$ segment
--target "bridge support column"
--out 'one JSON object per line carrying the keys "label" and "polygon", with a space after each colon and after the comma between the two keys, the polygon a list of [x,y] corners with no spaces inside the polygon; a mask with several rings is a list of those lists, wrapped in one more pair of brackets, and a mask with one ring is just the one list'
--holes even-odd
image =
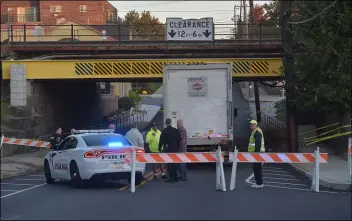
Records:
{"label": "bridge support column", "polygon": [[22,107],[27,105],[27,92],[26,71],[26,65],[22,64],[12,64],[10,68],[10,105],[14,107]]}

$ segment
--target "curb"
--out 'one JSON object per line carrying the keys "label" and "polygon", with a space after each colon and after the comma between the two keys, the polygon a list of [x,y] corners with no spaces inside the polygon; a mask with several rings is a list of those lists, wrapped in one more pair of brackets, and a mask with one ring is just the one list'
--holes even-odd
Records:
{"label": "curb", "polygon": [[32,173],[34,173],[38,172],[43,171],[44,167],[39,167],[35,168],[32,168],[19,172],[15,174],[6,174],[1,176],[1,180],[6,179],[22,176]]}
{"label": "curb", "polygon": [[[320,186],[333,190],[346,191],[351,192],[352,190],[352,184],[344,184],[332,183],[328,181],[326,181],[322,179],[320,179]],[[287,164],[289,165],[297,172],[302,175],[306,177],[310,180],[312,180],[312,175],[308,172],[305,170],[294,164]]]}

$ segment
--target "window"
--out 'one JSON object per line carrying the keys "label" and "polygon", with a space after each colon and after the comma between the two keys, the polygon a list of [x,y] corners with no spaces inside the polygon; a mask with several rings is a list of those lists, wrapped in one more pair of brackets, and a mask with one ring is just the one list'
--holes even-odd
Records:
{"label": "window", "polygon": [[58,145],[56,149],[57,150],[63,150],[65,145],[66,145],[66,142],[67,144],[70,139],[69,137],[67,138],[66,138],[58,144]]}
{"label": "window", "polygon": [[7,7],[7,20],[4,22],[15,22],[16,16],[15,12],[15,8],[13,8],[9,7],[8,9]]}
{"label": "window", "polygon": [[62,12],[62,6],[58,5],[59,6],[50,6],[50,12],[53,13],[58,13]]}
{"label": "window", "polygon": [[132,145],[124,136],[117,134],[97,134],[95,135],[90,135],[82,136],[83,140],[84,140],[88,147],[96,146],[100,146],[109,147],[111,144],[111,147],[128,146]]}
{"label": "window", "polygon": [[87,5],[80,5],[80,12],[87,12]]}
{"label": "window", "polygon": [[72,136],[68,142],[67,142],[63,148],[63,150],[73,149],[76,148],[76,147],[78,143],[77,139],[73,137]]}

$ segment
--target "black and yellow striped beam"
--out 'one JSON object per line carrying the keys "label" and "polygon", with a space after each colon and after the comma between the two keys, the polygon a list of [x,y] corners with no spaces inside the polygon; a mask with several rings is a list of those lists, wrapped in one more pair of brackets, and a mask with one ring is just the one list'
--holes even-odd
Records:
{"label": "black and yellow striped beam", "polygon": [[92,79],[115,78],[127,79],[150,78],[162,78],[163,66],[165,64],[195,64],[218,63],[231,63],[233,73],[233,77],[276,77],[280,75],[280,70],[282,66],[282,61],[280,58],[274,59],[237,59],[180,59],[132,60],[30,60],[8,61],[3,61],[3,79],[10,79],[10,68],[12,64],[25,64],[26,66],[27,79]]}

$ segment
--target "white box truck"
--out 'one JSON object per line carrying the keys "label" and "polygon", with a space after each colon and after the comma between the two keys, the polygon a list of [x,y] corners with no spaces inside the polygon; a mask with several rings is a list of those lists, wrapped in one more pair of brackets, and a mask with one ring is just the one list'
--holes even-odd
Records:
{"label": "white box truck", "polygon": [[215,151],[218,145],[221,145],[224,151],[228,150],[232,150],[233,130],[233,117],[234,112],[232,102],[232,70],[230,64],[217,64],[194,64],[188,65],[168,64],[164,65],[163,80],[164,110],[164,123],[167,117],[172,119],[172,126],[176,127],[177,120],[182,119],[187,132],[187,146],[188,151]]}

